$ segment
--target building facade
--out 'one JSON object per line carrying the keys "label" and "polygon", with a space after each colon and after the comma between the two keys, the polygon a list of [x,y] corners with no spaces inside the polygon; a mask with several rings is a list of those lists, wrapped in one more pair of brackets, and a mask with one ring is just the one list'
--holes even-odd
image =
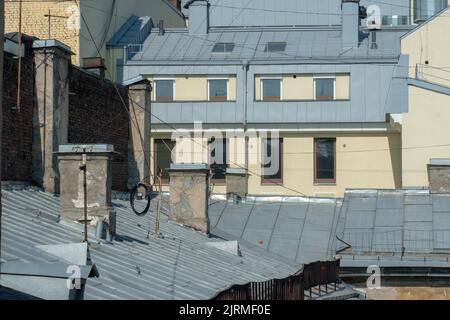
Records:
{"label": "building facade", "polygon": [[409,112],[403,116],[402,133],[403,154],[402,165],[403,186],[408,187],[428,187],[428,178],[427,165],[434,159],[450,159],[450,144],[448,120],[450,116],[450,65],[449,61],[450,49],[449,41],[450,37],[447,32],[442,31],[450,29],[450,22],[448,18],[450,9],[448,8],[402,37],[401,42],[402,52],[410,56],[409,81]]}
{"label": "building facade", "polygon": [[[402,187],[402,127],[397,115],[408,113],[409,52],[401,50],[400,39],[428,17],[443,8],[446,4],[427,7],[423,2],[397,1],[388,6],[368,1],[330,1],[320,5],[315,1],[280,2],[260,1],[238,10],[236,1],[187,1],[184,10],[189,19],[189,29],[154,29],[137,49],[131,52],[129,46],[124,54],[123,76],[126,85],[146,79],[153,84],[151,109],[152,117],[151,161],[152,173],[169,168],[171,162],[191,163],[208,162],[213,168],[213,191],[225,193],[225,173],[227,168],[245,169],[248,174],[248,193],[320,196],[341,196],[348,188],[375,188],[392,189]],[[169,174],[163,173],[164,182]]]}

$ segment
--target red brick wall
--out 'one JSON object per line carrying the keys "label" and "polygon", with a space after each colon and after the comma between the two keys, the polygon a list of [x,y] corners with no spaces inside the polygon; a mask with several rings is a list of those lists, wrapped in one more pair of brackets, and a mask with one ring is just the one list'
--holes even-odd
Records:
{"label": "red brick wall", "polygon": [[128,93],[127,88],[117,85],[121,95],[124,99],[126,108],[122,102],[116,90],[110,81],[100,79],[96,76],[86,72],[72,65],[70,73],[70,79],[69,86],[70,90],[69,105],[69,143],[97,143],[112,144],[118,153],[115,157],[112,164],[113,176],[112,186],[113,190],[122,191],[126,191],[128,171],[127,162],[129,130],[128,103]]}
{"label": "red brick wall", "polygon": [[22,58],[21,87],[21,105],[20,110],[16,108],[17,104],[17,78],[18,60],[8,53],[4,53],[4,80],[3,84],[4,88],[3,98],[2,163],[2,180],[25,181],[29,181],[31,174],[32,129],[34,80],[33,56],[30,42],[24,40],[26,47],[26,56]]}

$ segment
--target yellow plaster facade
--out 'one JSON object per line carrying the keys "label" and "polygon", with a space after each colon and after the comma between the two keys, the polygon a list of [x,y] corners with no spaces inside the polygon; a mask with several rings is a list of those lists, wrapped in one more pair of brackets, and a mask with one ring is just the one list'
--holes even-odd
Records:
{"label": "yellow plaster facade", "polygon": [[[261,138],[255,135],[249,139],[249,194],[306,196],[343,197],[346,188],[381,188],[392,189],[401,187],[401,137],[399,132],[392,130],[388,132],[374,133],[363,132],[345,133],[340,132],[318,133],[279,133],[283,141],[283,181],[279,184],[263,184],[261,180]],[[314,184],[314,138],[336,138],[336,184]],[[178,163],[207,163],[207,143],[208,139],[204,136],[194,137],[192,134],[191,138],[176,139],[177,144],[173,159]],[[230,167],[244,167],[244,161],[245,144],[243,139],[230,138],[229,146]],[[168,134],[154,133],[152,143],[152,151],[154,139],[171,138]],[[213,189],[215,193],[226,193],[225,186],[215,185]],[[227,133],[222,133],[225,138]]]}
{"label": "yellow plaster facade", "polygon": [[[427,166],[432,158],[450,158],[450,95],[409,85],[409,112],[403,116],[402,131],[402,145],[403,149],[402,164],[402,178],[404,187],[429,187],[428,179]],[[410,78],[416,78],[416,69],[418,69],[417,78],[444,86],[450,87],[450,34],[444,30],[450,30],[450,21],[448,17],[450,13],[449,7],[439,15],[422,25],[402,39],[401,45],[403,54],[408,54],[410,58]]]}

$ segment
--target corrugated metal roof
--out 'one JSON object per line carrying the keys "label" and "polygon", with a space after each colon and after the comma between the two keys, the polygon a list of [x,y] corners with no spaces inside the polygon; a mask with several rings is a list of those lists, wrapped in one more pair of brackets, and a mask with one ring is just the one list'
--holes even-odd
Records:
{"label": "corrugated metal roof", "polygon": [[450,195],[445,194],[439,195],[431,194],[427,191],[397,190],[398,191],[380,190],[376,191],[350,191],[346,193],[341,214],[341,223],[337,232],[342,238],[352,246],[351,254],[365,255],[390,254],[410,254],[420,255],[441,254],[450,255]]}
{"label": "corrugated metal roof", "polygon": [[[252,248],[241,245],[241,257],[220,250],[207,245],[205,243],[224,240],[214,237],[209,237],[169,221],[166,215],[161,215],[161,237],[146,238],[149,228],[154,229],[154,214],[141,217],[134,215],[129,207],[128,202],[118,200],[113,202],[117,215],[117,237],[113,242],[97,241],[91,233],[90,255],[101,277],[88,280],[85,295],[85,299],[208,299],[234,284],[242,284],[253,281],[263,281],[274,278],[283,278],[295,273],[302,267],[298,264],[268,253],[258,248]],[[58,224],[59,199],[53,196],[37,190],[3,190],[2,253],[2,261],[10,262],[15,261],[34,263],[57,263],[58,259],[34,247],[40,245],[81,242],[83,226],[79,224],[62,220]]]}
{"label": "corrugated metal roof", "polygon": [[[132,62],[143,61],[147,62],[154,61],[231,61],[254,60],[286,60],[331,59],[366,58],[370,59],[397,58],[400,54],[400,37],[407,30],[388,29],[377,32],[377,39],[378,49],[370,49],[370,43],[368,35],[363,33],[360,46],[350,50],[344,51],[342,47],[341,30],[335,27],[325,27],[315,28],[267,28],[239,29],[227,29],[221,28],[211,29],[207,35],[202,36],[189,34],[186,30],[180,30],[168,29],[164,36],[159,36],[157,30],[153,30],[143,44],[140,52],[133,56]],[[233,52],[225,54],[212,53],[212,49],[217,42],[231,42],[236,43]],[[268,42],[286,42],[286,52],[265,52],[265,48]]]}
{"label": "corrugated metal roof", "polygon": [[256,246],[299,263],[308,263],[320,260],[331,260],[334,255],[332,244],[335,237],[335,228],[338,218],[341,200],[329,199],[267,197],[265,200],[256,198],[247,202],[236,205],[230,202],[218,201],[211,204],[209,212],[213,230],[219,230],[228,234],[230,238],[243,240],[251,245]]}

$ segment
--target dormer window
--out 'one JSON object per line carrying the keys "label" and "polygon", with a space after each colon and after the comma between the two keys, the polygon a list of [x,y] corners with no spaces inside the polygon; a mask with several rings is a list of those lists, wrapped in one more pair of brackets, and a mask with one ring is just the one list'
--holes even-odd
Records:
{"label": "dormer window", "polygon": [[265,48],[265,52],[284,52],[287,46],[285,42],[268,42]]}
{"label": "dormer window", "polygon": [[214,53],[230,53],[234,50],[235,44],[233,43],[216,43],[213,48],[212,51]]}

